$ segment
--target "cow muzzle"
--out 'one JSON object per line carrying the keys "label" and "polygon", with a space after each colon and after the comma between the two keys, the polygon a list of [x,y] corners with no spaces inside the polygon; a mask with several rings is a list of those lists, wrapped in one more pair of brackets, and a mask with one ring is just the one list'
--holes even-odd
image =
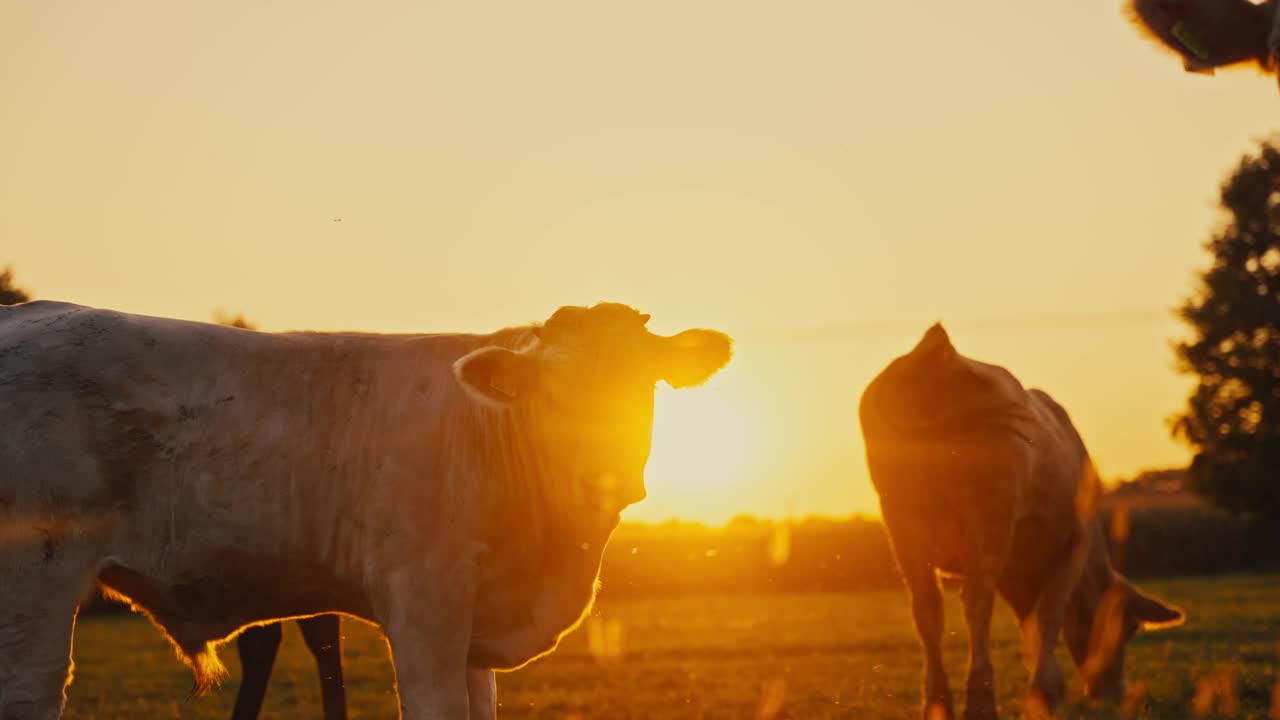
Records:
{"label": "cow muzzle", "polygon": [[597,510],[607,513],[616,513],[629,506],[643,500],[647,495],[642,476],[633,480],[615,472],[601,472],[590,478],[587,484],[591,498],[590,504]]}

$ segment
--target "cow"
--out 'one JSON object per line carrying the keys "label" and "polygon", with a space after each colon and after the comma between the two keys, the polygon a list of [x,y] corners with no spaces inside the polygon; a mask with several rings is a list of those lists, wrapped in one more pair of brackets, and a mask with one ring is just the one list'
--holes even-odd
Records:
{"label": "cow", "polygon": [[334,612],[376,623],[388,639],[402,719],[493,718],[496,705],[494,670],[514,669],[552,650],[594,601],[602,552],[624,508],[645,498],[644,471],[651,445],[655,382],[679,388],[701,384],[730,360],[732,340],[722,333],[698,328],[663,337],[647,330],[648,316],[616,303],[560,308],[544,322],[480,334],[271,333],[39,301],[0,310],[0,720],[50,720],[60,716],[70,675],[70,647],[78,603],[94,583],[152,619],[194,672],[197,690],[206,689],[225,672],[214,647],[250,625]]}
{"label": "cow", "polygon": [[960,577],[970,646],[965,720],[983,720],[997,717],[993,671],[988,648],[989,624],[997,591],[1018,618],[1031,679],[1023,715],[1043,718],[1065,694],[1065,683],[1053,656],[1061,633],[1090,697],[1123,695],[1124,646],[1139,627],[1167,627],[1182,623],[1182,612],[1142,593],[1112,568],[1096,505],[1100,489],[1098,475],[1082,441],[1064,409],[1041,390],[1026,390],[1008,370],[959,355],[941,324],[932,325],[911,352],[892,361],[867,387],[860,398],[859,413],[869,471],[900,571],[909,592],[913,617],[923,648],[925,664],[922,718],[949,720],[954,712],[940,649],[944,621],[938,574]]}
{"label": "cow", "polygon": [[[264,700],[276,655],[283,636],[282,623],[250,626],[235,638],[242,671],[241,681],[232,712],[232,720],[257,720]],[[324,720],[347,720],[341,649],[340,617],[332,613],[300,618],[297,622],[307,646],[316,661],[321,685],[323,714]]]}
{"label": "cow", "polygon": [[1252,66],[1264,73],[1275,74],[1280,53],[1280,2],[1274,0],[1129,0],[1129,14],[1140,32],[1179,56],[1186,72],[1213,75],[1217,68],[1233,66]]}

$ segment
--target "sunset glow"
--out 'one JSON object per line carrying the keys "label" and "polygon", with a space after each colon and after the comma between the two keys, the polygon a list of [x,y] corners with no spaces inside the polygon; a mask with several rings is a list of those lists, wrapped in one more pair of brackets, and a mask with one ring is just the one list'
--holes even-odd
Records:
{"label": "sunset glow", "polygon": [[732,506],[734,496],[743,493],[743,481],[756,468],[765,438],[760,418],[747,399],[725,388],[724,383],[714,378],[707,386],[689,390],[674,391],[662,383],[656,391],[652,456],[647,467],[646,480],[649,496],[655,505],[668,506],[676,516],[697,520],[717,519],[725,506]]}
{"label": "sunset glow", "polygon": [[627,518],[724,520],[735,515],[876,513],[855,417],[858,394],[875,373],[941,319],[966,355],[1007,366],[1028,384],[1046,388],[1069,408],[1107,480],[1189,460],[1164,423],[1186,398],[1168,344],[1181,330],[1170,313],[1207,259],[1200,246],[1217,223],[1214,198],[1223,176],[1280,115],[1274,84],[1245,71],[1193,76],[1136,34],[1118,2],[1041,4],[1004,0],[980,4],[586,3],[324,5],[288,1],[207,5],[0,2],[0,91],[14,112],[0,113],[0,261],[36,296],[161,316],[208,320],[219,307],[267,330],[485,331],[546,317],[561,305],[614,301],[632,304],[668,333],[691,326],[722,328],[739,342],[723,378],[685,395],[660,390],[647,501],[628,511]]}

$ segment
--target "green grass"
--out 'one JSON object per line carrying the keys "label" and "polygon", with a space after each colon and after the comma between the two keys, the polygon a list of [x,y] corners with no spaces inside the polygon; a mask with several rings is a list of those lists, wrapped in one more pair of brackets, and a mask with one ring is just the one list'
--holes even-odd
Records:
{"label": "green grass", "polygon": [[[596,608],[597,626],[621,627],[621,658],[597,659],[590,651],[587,626],[570,635],[555,654],[517,672],[499,675],[500,717],[587,720],[657,718],[751,720],[765,698],[784,702],[778,718],[917,718],[920,655],[902,590],[851,594],[734,595],[619,601]],[[1280,651],[1280,576],[1236,576],[1143,583],[1145,588],[1182,607],[1189,614],[1186,627],[1141,635],[1131,644],[1127,676],[1146,685],[1145,700],[1135,718],[1193,718],[1192,701],[1201,680],[1216,674],[1232,678],[1240,706],[1236,714],[1207,716],[1268,719]],[[75,638],[76,676],[70,691],[66,718],[228,718],[240,675],[233,646],[221,653],[232,674],[220,690],[186,701],[192,678],[154,628],[132,616],[82,619]],[[348,697],[352,718],[396,717],[392,676],[383,641],[375,629],[353,621],[344,625]],[[262,717],[267,718],[320,717],[318,679],[296,627],[289,624]],[[1017,633],[1007,609],[998,609],[992,640],[1003,717],[1015,717],[1026,676],[1019,659]],[[961,698],[967,641],[958,597],[948,592],[946,654],[953,688]],[[1076,699],[1057,713],[1058,718],[1121,718],[1118,708],[1088,705]]]}

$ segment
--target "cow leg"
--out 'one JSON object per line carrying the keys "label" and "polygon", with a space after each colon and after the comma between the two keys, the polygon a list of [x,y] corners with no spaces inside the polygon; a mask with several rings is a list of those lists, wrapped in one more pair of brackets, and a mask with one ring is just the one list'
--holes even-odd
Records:
{"label": "cow leg", "polygon": [[924,703],[921,716],[927,720],[950,720],[954,715],[954,706],[942,659],[941,640],[944,627],[943,605],[941,591],[936,573],[930,565],[923,564],[906,575],[911,597],[913,617],[925,657]]}
{"label": "cow leg", "polygon": [[469,715],[468,659],[479,574],[478,559],[486,547],[478,542],[437,549],[438,562],[428,562],[400,567],[386,574],[376,594],[375,616],[387,637],[395,673],[402,720],[459,720]]}
{"label": "cow leg", "polygon": [[[443,610],[437,607],[438,614],[400,612],[402,618],[382,623],[391,651],[402,720],[461,720],[469,715],[469,694],[466,662],[468,653],[471,623],[469,617],[463,621],[453,609]],[[406,594],[403,599],[406,604],[415,602],[412,594]],[[454,618],[455,624],[439,620],[440,615]]]}
{"label": "cow leg", "polygon": [[280,623],[249,627],[237,637],[237,647],[242,669],[241,681],[232,713],[232,720],[257,720],[266,694],[273,666],[282,637],[282,627]]}
{"label": "cow leg", "polygon": [[882,516],[891,537],[894,554],[910,596],[913,617],[925,659],[922,716],[925,720],[953,720],[954,706],[941,656],[941,641],[944,624],[942,595],[935,569],[926,556],[926,550],[930,542],[925,529],[916,519],[915,508],[897,506],[889,497],[881,496]]}
{"label": "cow leg", "polygon": [[92,586],[93,574],[84,558],[58,557],[64,553],[75,553],[53,545],[46,545],[44,550],[33,553],[19,552],[0,559],[0,720],[57,720],[67,702],[65,690],[72,677],[72,641],[79,602]]}
{"label": "cow leg", "polygon": [[1065,697],[1065,681],[1053,655],[1064,623],[1067,606],[1081,573],[1087,546],[1082,540],[1083,528],[1062,563],[1051,571],[1031,613],[1021,623],[1025,659],[1031,671],[1030,690],[1024,706],[1024,717],[1035,719],[1047,718],[1055,705]]}
{"label": "cow leg", "polygon": [[325,720],[346,720],[347,716],[343,674],[340,616],[333,614],[325,614],[302,619],[297,622],[308,646],[316,661],[320,677]]}
{"label": "cow leg", "polygon": [[27,608],[26,612],[8,613],[0,622],[0,720],[57,720],[66,702],[65,688],[71,681],[72,669],[71,650],[76,611],[75,605],[60,604],[46,608]]}
{"label": "cow leg", "polygon": [[[966,687],[965,720],[994,720],[997,716],[994,672],[989,649],[990,626],[997,583],[1007,563],[1014,536],[1016,495],[1005,491],[1008,483],[974,483],[981,496],[974,498],[974,504],[966,509],[966,526],[971,528],[964,553],[964,583],[962,592],[964,609],[969,635],[969,663]],[[985,477],[1002,478],[1004,473],[994,472]],[[1018,470],[1015,466],[1010,472],[1016,475]]]}
{"label": "cow leg", "polygon": [[985,573],[975,573],[966,577],[962,593],[966,622],[968,627],[970,651],[964,720],[994,720],[997,716],[994,683],[994,673],[989,651],[989,631],[994,601],[993,578]]}
{"label": "cow leg", "polygon": [[469,720],[496,720],[496,679],[495,674],[491,669],[475,668],[469,668],[467,677],[470,711]]}

